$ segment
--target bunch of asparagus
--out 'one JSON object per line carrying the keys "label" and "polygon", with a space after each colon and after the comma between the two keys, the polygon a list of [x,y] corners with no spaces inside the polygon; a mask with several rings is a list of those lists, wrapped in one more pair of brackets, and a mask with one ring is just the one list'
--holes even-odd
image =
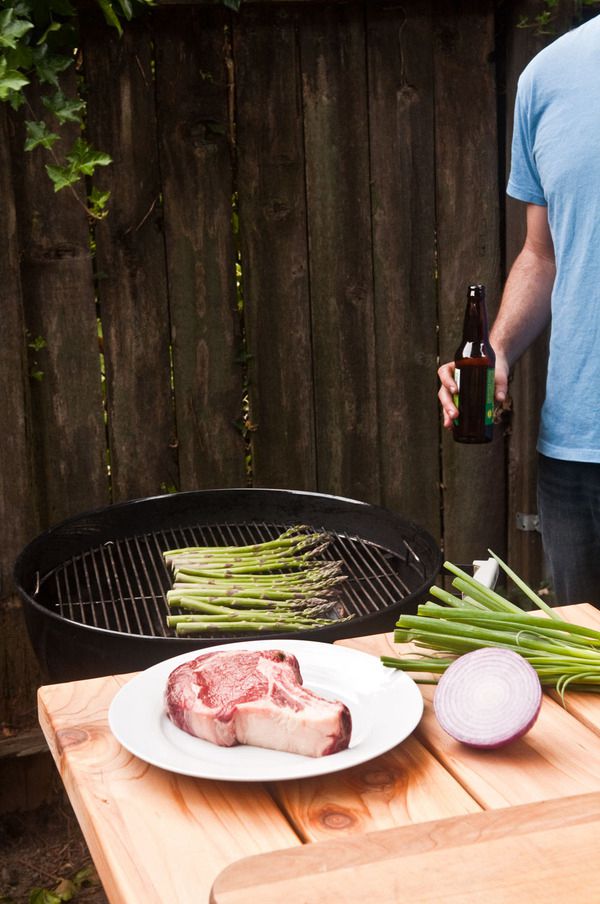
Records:
{"label": "bunch of asparagus", "polygon": [[330,545],[331,537],[326,533],[296,525],[273,540],[246,546],[212,547],[192,547],[166,550],[163,555],[174,574],[173,588],[167,593],[168,608],[184,610],[180,613],[167,616],[167,626],[174,628],[178,636],[201,634],[279,632],[295,632],[336,623],[345,619],[331,616],[339,606],[338,586],[344,579],[341,561],[316,559]]}

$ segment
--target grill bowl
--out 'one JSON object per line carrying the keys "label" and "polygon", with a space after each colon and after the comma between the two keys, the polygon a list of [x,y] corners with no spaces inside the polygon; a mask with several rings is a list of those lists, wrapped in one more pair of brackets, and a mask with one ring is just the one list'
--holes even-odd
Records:
{"label": "grill bowl", "polygon": [[28,635],[46,681],[59,682],[137,671],[184,652],[242,639],[240,635],[178,638],[166,626],[167,605],[164,597],[173,580],[162,559],[162,551],[173,546],[238,544],[268,540],[290,526],[300,524],[330,532],[334,538],[328,557],[342,559],[347,578],[341,586],[344,607],[354,618],[329,626],[287,634],[261,633],[261,638],[308,638],[325,642],[392,630],[401,612],[415,612],[441,569],[443,555],[431,536],[422,528],[381,507],[332,495],[273,489],[228,489],[178,493],[120,503],[73,517],[39,535],[21,552],[14,569],[15,582],[23,603]]}

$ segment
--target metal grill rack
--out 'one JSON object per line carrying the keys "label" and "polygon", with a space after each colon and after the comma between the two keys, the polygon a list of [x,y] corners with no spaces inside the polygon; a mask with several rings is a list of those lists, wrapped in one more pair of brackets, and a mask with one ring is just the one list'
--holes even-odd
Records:
{"label": "metal grill rack", "polygon": [[[165,597],[172,584],[172,575],[163,558],[164,550],[188,546],[216,546],[245,545],[274,539],[290,525],[259,522],[187,526],[136,535],[127,538],[109,541],[69,559],[40,579],[34,597],[38,603],[66,619],[80,624],[129,634],[156,637],[170,637],[174,634],[166,625],[167,606]],[[427,572],[417,548],[405,541],[403,550],[394,552],[370,541],[329,531],[332,541],[322,558],[342,561],[346,580],[340,584],[340,601],[346,615],[365,616],[380,612],[409,595],[415,586],[427,579]]]}

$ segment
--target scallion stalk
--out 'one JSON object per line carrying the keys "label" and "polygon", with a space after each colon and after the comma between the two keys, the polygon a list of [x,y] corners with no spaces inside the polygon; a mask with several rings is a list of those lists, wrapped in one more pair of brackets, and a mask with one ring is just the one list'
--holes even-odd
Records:
{"label": "scallion stalk", "polygon": [[562,697],[567,689],[598,692],[600,688],[600,631],[567,622],[544,601],[495,554],[491,554],[505,572],[540,610],[537,614],[527,612],[495,591],[486,587],[452,563],[446,562],[444,567],[455,576],[451,585],[460,593],[460,597],[435,586],[430,591],[436,602],[430,600],[419,606],[416,615],[401,615],[396,625],[393,639],[398,643],[412,642],[418,652],[405,656],[385,656],[380,658],[384,665],[414,673],[416,682],[436,683],[436,677],[424,677],[425,672],[438,677],[462,654],[485,647],[497,647],[511,650],[529,661],[545,687],[555,687]]}

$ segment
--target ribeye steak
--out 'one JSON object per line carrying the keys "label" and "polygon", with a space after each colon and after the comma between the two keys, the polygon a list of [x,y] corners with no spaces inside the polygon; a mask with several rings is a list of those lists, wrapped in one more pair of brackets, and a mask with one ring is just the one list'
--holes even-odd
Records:
{"label": "ribeye steak", "polygon": [[167,713],[175,725],[193,735],[221,746],[252,745],[316,757],[337,752],[348,747],[351,733],[351,713],[344,703],[323,698],[303,687],[298,661],[294,655],[280,650],[238,650],[209,652],[179,666],[169,676],[165,698]]}

